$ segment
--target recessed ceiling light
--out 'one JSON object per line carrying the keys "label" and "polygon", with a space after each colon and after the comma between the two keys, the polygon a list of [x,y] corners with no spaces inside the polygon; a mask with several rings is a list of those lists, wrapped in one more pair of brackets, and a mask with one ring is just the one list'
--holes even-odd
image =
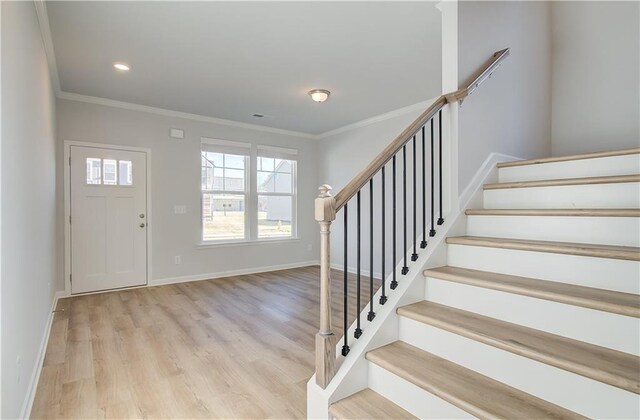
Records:
{"label": "recessed ceiling light", "polygon": [[126,71],[130,70],[130,66],[124,63],[118,62],[117,62],[113,64],[113,66],[114,68],[120,71]]}
{"label": "recessed ceiling light", "polygon": [[323,89],[315,89],[308,92],[308,93],[312,99],[316,102],[321,103],[327,100],[330,94],[330,91]]}

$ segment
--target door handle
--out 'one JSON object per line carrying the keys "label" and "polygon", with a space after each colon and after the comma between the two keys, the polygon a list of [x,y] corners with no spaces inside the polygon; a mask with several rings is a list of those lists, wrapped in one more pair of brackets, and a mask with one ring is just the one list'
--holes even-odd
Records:
{"label": "door handle", "polygon": [[142,228],[146,227],[145,226],[145,223],[140,223],[139,227]]}

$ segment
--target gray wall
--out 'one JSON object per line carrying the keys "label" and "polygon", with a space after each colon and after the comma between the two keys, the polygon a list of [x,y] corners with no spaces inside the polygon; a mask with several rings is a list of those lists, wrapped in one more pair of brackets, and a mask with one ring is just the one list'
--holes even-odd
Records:
{"label": "gray wall", "polygon": [[552,104],[552,155],[561,155],[629,148],[640,146],[640,2],[611,2],[597,1],[593,2],[553,2],[552,7],[552,73],[553,77]]}
{"label": "gray wall", "polygon": [[459,113],[459,191],[463,191],[490,153],[497,152],[523,158],[531,158],[549,156],[551,149],[551,75],[550,3],[546,2],[465,2],[458,3],[459,78],[460,86],[464,85],[478,68],[496,51],[507,47],[511,47],[511,54],[502,67],[470,97],[466,99]]}
{"label": "gray wall", "polygon": [[2,153],[2,283],[1,288],[2,310],[2,418],[18,418],[27,397],[27,391],[38,361],[38,354],[50,314],[56,283],[56,266],[55,249],[59,246],[56,241],[55,170],[55,103],[44,50],[33,2],[2,2]]}
{"label": "gray wall", "polygon": [[[318,260],[318,227],[313,218],[313,201],[317,194],[317,176],[316,145],[315,140],[190,120],[106,106],[59,99],[57,103],[58,152],[62,155],[64,141],[79,141],[151,148],[152,228],[152,280],[212,274],[241,269],[251,270],[266,267]],[[278,146],[298,149],[298,235],[301,241],[276,244],[251,244],[247,246],[219,246],[212,248],[200,248],[196,245],[201,238],[200,225],[200,140],[202,136],[211,138]],[[58,209],[63,210],[62,157],[58,166]],[[185,139],[179,140],[169,138],[170,127],[185,129]],[[187,205],[187,214],[174,214],[174,205]],[[176,255],[182,256],[182,265],[173,264]],[[64,224],[61,216],[58,223],[61,235]],[[62,265],[62,253],[59,257]]]}

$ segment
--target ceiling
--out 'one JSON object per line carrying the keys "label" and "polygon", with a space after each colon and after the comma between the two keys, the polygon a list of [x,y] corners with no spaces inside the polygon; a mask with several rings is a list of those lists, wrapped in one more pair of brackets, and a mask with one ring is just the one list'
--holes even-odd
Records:
{"label": "ceiling", "polygon": [[[51,34],[62,91],[312,134],[317,134],[438,96],[441,92],[440,13],[432,2],[127,2],[59,1],[47,3]],[[330,99],[322,104],[313,103],[306,93],[315,87],[332,91]],[[124,74],[111,67],[116,60],[131,64],[132,69]],[[264,114],[265,118],[252,117],[254,113]]]}

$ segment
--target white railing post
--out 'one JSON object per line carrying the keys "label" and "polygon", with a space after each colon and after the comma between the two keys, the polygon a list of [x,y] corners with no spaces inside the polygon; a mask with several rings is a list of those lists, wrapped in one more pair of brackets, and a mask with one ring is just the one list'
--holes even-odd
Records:
{"label": "white railing post", "polygon": [[316,362],[316,383],[324,390],[335,374],[336,358],[336,343],[331,324],[331,289],[330,266],[330,226],[336,215],[336,200],[331,194],[331,187],[326,184],[319,187],[320,193],[315,202],[315,219],[320,225],[320,328],[315,340]]}

